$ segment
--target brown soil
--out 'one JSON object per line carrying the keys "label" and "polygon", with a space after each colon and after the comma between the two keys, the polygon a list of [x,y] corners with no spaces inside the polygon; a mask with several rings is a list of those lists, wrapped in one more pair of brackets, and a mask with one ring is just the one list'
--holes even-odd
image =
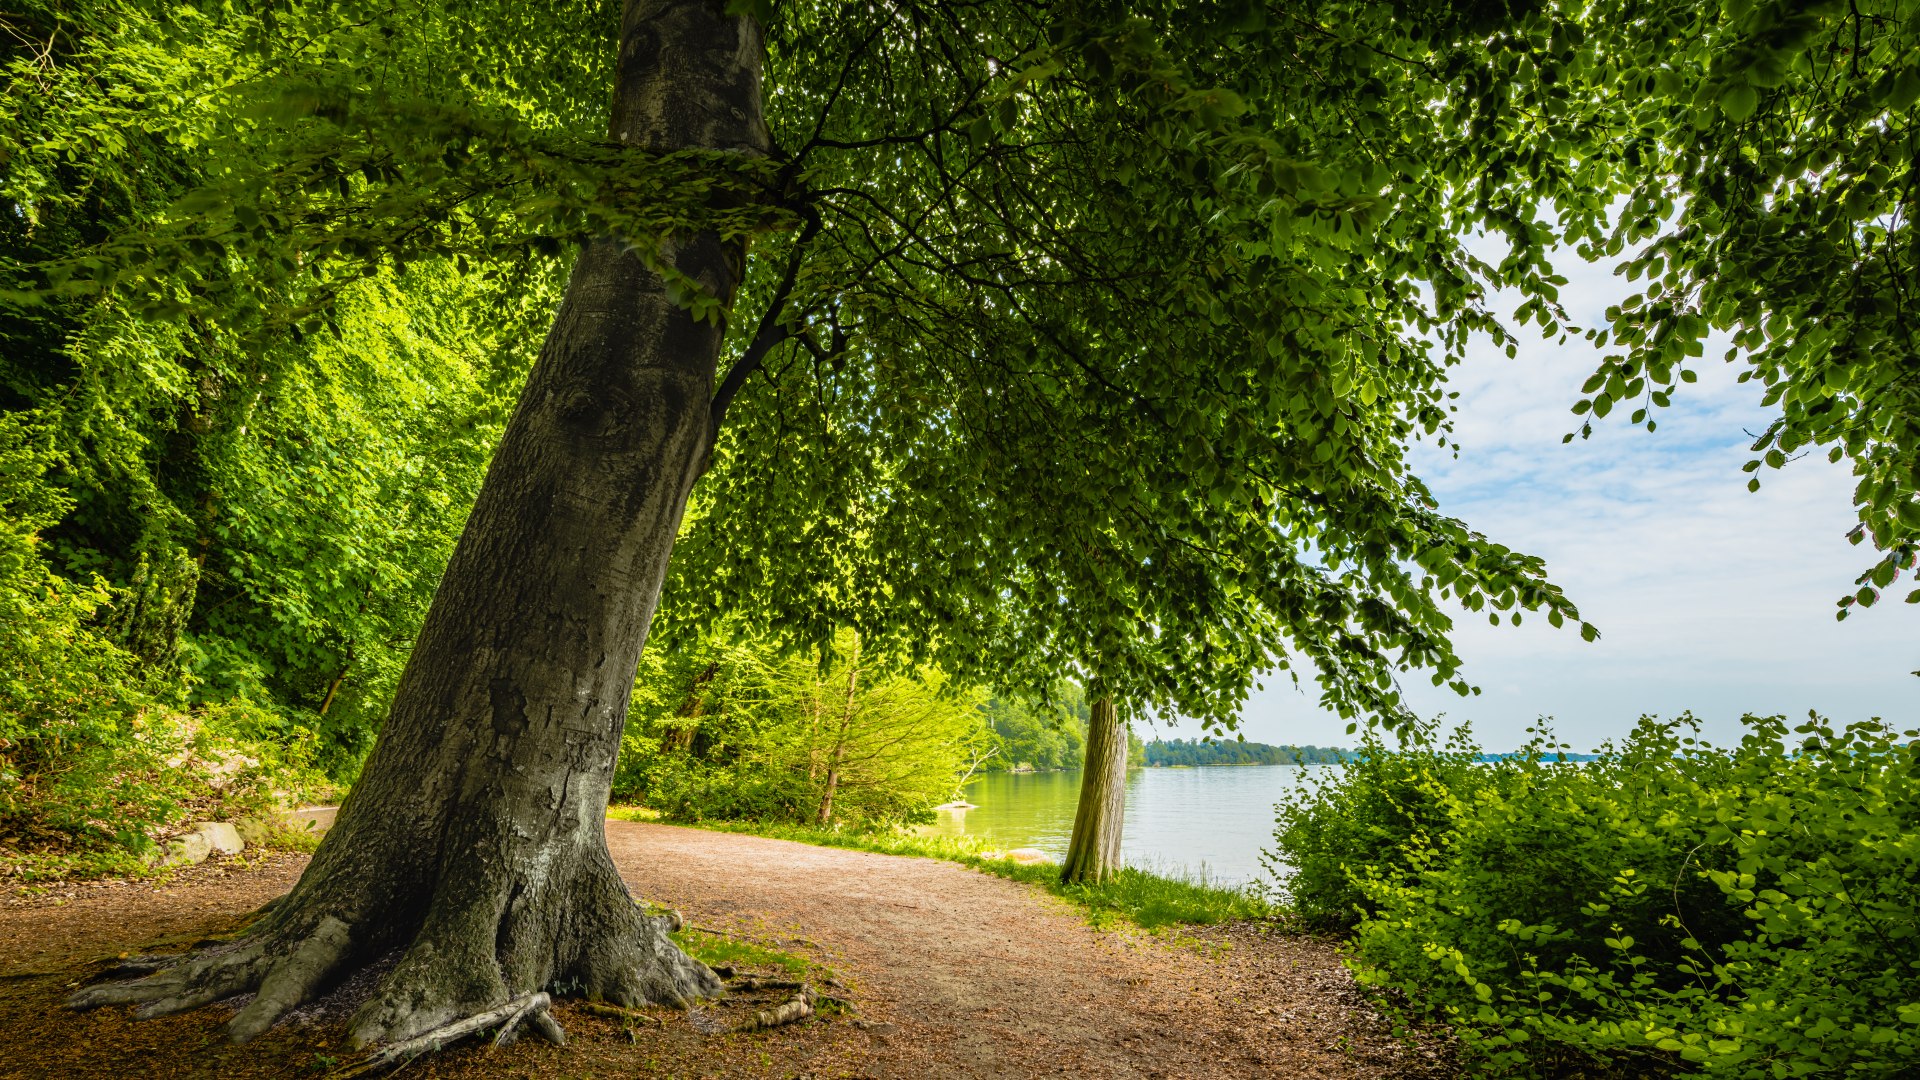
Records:
{"label": "brown soil", "polygon": [[[571,1038],[563,1049],[526,1039],[499,1051],[464,1046],[408,1064],[399,1076],[499,1080],[524,1077],[895,1077],[916,1080],[951,1077],[1438,1077],[1448,1072],[1433,1047],[1404,1047],[1365,1004],[1328,943],[1249,923],[1161,935],[1093,929],[1069,906],[1036,889],[951,864],[659,825],[609,821],[611,851],[636,894],[681,910],[690,923],[807,955],[838,972],[860,1014],[751,1034],[705,1035],[683,1014],[654,1010],[664,1023],[624,1026],[562,1003],[555,1011]],[[71,1014],[59,1002],[112,957],[161,942],[180,947],[236,926],[243,915],[293,884],[303,856],[213,862],[164,882],[75,886],[56,895],[0,903],[0,1077],[318,1077],[349,1056],[339,1043],[342,1021],[369,979],[361,977],[244,1048],[219,1038],[228,1008],[135,1023],[122,1008]]]}

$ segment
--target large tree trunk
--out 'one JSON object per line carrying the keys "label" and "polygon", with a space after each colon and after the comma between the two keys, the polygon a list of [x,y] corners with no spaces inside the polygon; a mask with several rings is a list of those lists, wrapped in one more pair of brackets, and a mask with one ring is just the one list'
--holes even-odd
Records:
{"label": "large tree trunk", "polygon": [[[617,875],[604,842],[604,813],[636,667],[688,495],[713,446],[712,394],[723,329],[693,320],[668,297],[660,279],[610,238],[587,245],[575,265],[562,303],[428,614],[388,718],[362,776],[300,882],[239,941],[147,979],[82,993],[77,1006],[144,1001],[143,1014],[164,1014],[252,990],[257,996],[228,1026],[233,1038],[246,1040],[359,965],[396,949],[401,957],[350,1024],[357,1044],[403,1040],[539,989],[564,988],[623,1004],[682,1003],[720,990],[716,976],[669,941],[669,919],[645,915]],[[761,33],[751,18],[726,16],[722,0],[629,0],[624,13],[612,130],[622,142],[665,150],[699,147],[765,153],[760,100]],[[708,234],[681,239],[670,254],[678,268],[730,303],[742,273],[743,250]]]}
{"label": "large tree trunk", "polygon": [[1102,693],[1093,700],[1086,743],[1082,787],[1062,877],[1067,882],[1098,883],[1120,868],[1128,744],[1127,726],[1117,720],[1112,698]]}

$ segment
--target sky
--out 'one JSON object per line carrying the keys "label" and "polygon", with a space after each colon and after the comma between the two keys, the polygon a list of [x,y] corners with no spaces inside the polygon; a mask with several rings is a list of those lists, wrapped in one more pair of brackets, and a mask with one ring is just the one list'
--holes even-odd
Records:
{"label": "sky", "polygon": [[[1749,494],[1741,468],[1773,411],[1759,407],[1760,384],[1737,385],[1741,365],[1722,362],[1726,344],[1709,341],[1696,384],[1682,387],[1652,433],[1629,425],[1627,407],[1596,423],[1592,439],[1561,443],[1579,421],[1569,412],[1600,354],[1581,338],[1542,340],[1526,331],[1515,359],[1481,337],[1449,381],[1458,392],[1457,457],[1428,443],[1416,444],[1411,460],[1446,512],[1511,548],[1544,557],[1549,573],[1603,636],[1587,644],[1573,627],[1556,631],[1540,616],[1494,629],[1483,614],[1457,611],[1454,642],[1480,695],[1463,698],[1416,675],[1405,682],[1412,707],[1422,716],[1469,722],[1482,747],[1506,751],[1527,741],[1527,728],[1545,716],[1560,739],[1581,751],[1627,735],[1640,715],[1693,713],[1714,742],[1736,741],[1744,713],[1804,718],[1809,709],[1843,723],[1878,716],[1904,729],[1920,725],[1920,606],[1900,603],[1914,583],[1904,576],[1875,607],[1835,621],[1836,602],[1873,560],[1870,546],[1851,547],[1844,534],[1855,523],[1848,463],[1829,464],[1822,450],[1760,474],[1762,489]],[[1352,745],[1345,721],[1317,707],[1317,688],[1308,680],[1298,690],[1283,676],[1267,678],[1241,716],[1245,738],[1268,743]],[[1599,326],[1605,308],[1638,290],[1604,265],[1585,264],[1570,252],[1555,262],[1570,281],[1560,296],[1580,326]],[[1193,737],[1197,726],[1160,725],[1162,737]]]}

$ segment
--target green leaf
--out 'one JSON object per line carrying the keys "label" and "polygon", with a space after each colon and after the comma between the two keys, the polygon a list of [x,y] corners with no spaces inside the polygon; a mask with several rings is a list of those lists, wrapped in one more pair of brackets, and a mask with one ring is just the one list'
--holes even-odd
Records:
{"label": "green leaf", "polygon": [[1754,87],[1744,82],[1736,82],[1729,85],[1720,93],[1719,102],[1720,111],[1729,119],[1735,122],[1744,121],[1754,113],[1758,104],[1758,93]]}

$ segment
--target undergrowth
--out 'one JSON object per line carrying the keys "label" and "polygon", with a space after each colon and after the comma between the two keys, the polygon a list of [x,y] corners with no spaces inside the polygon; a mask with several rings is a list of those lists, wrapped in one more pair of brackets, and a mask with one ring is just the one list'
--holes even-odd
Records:
{"label": "undergrowth", "polygon": [[1538,1077],[1599,1074],[1727,1080],[1783,1080],[1790,1077],[1913,1077],[1920,1057],[1920,734],[1862,722],[1840,729],[1817,717],[1790,730],[1782,719],[1749,717],[1738,745],[1718,748],[1701,740],[1691,716],[1672,721],[1644,719],[1626,742],[1584,765],[1565,762],[1545,735],[1525,755],[1483,763],[1464,735],[1441,750],[1369,751],[1281,804],[1276,854],[1294,869],[1282,893],[1307,919],[1352,930],[1348,959],[1361,983],[1388,989],[1416,1018],[1451,1025],[1481,1075]]}
{"label": "undergrowth", "polygon": [[314,736],[281,713],[241,693],[221,701],[192,701],[188,676],[174,665],[137,657],[116,628],[137,599],[94,578],[78,583],[53,572],[44,560],[38,530],[54,523],[71,501],[42,478],[53,461],[22,416],[0,417],[0,879],[27,884],[75,876],[139,876],[167,839],[192,822],[258,817],[325,784],[314,765]]}

